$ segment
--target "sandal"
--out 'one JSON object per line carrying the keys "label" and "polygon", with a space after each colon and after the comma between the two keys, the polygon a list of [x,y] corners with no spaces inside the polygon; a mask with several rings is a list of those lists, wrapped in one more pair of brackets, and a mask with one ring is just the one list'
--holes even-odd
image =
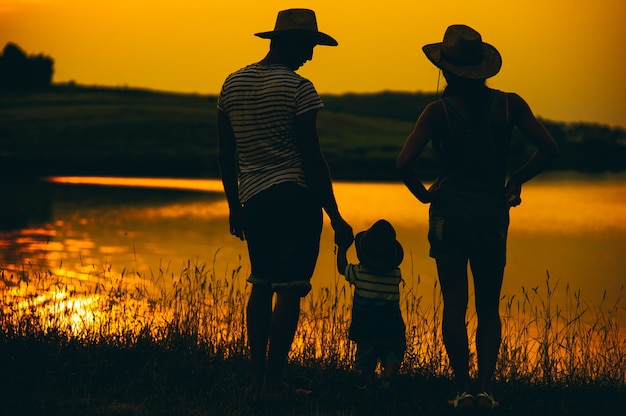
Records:
{"label": "sandal", "polygon": [[448,401],[448,403],[456,409],[462,410],[465,409],[474,409],[474,396],[466,391],[461,393],[458,393],[454,399]]}
{"label": "sandal", "polygon": [[499,406],[499,402],[495,399],[493,395],[487,392],[483,392],[476,395],[476,403],[478,408],[485,409],[493,409]]}

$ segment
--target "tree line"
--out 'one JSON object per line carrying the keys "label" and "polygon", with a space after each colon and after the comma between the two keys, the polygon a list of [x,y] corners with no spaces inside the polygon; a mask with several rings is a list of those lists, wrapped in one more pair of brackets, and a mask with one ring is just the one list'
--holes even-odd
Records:
{"label": "tree line", "polygon": [[[215,104],[217,97],[152,91],[129,88],[83,87],[74,84],[52,85],[53,59],[42,55],[29,56],[15,44],[7,44],[0,56],[0,91],[24,91],[26,94],[0,94],[0,174],[23,170],[25,165],[32,174],[147,174],[197,176],[217,175],[216,146]],[[322,94],[325,109],[319,117],[320,140],[335,177],[345,179],[396,180],[395,157],[423,108],[438,97],[435,93],[386,91],[376,93]],[[566,123],[542,119],[542,121],[560,146],[560,156],[550,169],[586,172],[626,172],[626,129],[594,123]],[[534,149],[515,129],[511,140],[510,167],[520,166]],[[433,178],[437,173],[436,155],[427,148],[420,166]],[[43,95],[38,91],[43,88],[47,89]]]}
{"label": "tree line", "polygon": [[28,55],[16,44],[8,42],[4,48],[0,57],[0,91],[31,90],[39,90],[50,86],[52,82],[52,78],[54,70],[54,60],[50,57],[42,54],[34,55]]}
{"label": "tree line", "polygon": [[[586,172],[613,172],[626,170],[626,129],[595,123],[580,122],[576,123],[567,123],[539,118],[558,143],[560,148],[560,156],[552,168],[558,170],[572,170]],[[360,116],[381,118],[414,123],[425,106],[437,98],[437,94],[420,92],[388,92],[361,94],[325,95],[323,99],[327,111],[354,114]],[[511,144],[512,148],[511,154],[513,158],[519,158],[513,163],[521,163],[533,151],[533,147],[521,134],[518,130],[514,130]]]}

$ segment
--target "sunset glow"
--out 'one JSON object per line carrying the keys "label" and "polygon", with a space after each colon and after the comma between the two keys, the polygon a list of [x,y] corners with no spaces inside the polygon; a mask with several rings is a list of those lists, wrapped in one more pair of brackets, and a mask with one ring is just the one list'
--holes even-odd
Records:
{"label": "sunset glow", "polygon": [[437,72],[422,54],[421,45],[441,41],[446,26],[464,22],[481,32],[483,40],[496,46],[503,55],[503,69],[489,84],[495,88],[517,92],[527,100],[538,115],[551,120],[571,122],[586,121],[626,127],[626,113],[620,99],[626,95],[625,70],[626,30],[622,22],[626,12],[626,2],[619,0],[586,1],[582,0],[515,0],[504,2],[496,0],[429,2],[406,0],[383,3],[366,0],[355,2],[340,2],[328,0],[276,1],[261,3],[249,0],[234,2],[188,0],[176,3],[162,0],[3,0],[0,4],[0,48],[12,41],[29,54],[46,54],[55,60],[54,82],[74,81],[82,85],[125,86],[171,91],[217,94],[225,75],[243,66],[262,58],[268,47],[267,41],[254,37],[253,33],[272,29],[277,11],[292,7],[311,7],[317,12],[319,28],[339,40],[339,48],[317,47],[314,59],[300,70],[301,74],[312,79],[320,93],[375,92],[385,90],[434,92],[437,86]]}

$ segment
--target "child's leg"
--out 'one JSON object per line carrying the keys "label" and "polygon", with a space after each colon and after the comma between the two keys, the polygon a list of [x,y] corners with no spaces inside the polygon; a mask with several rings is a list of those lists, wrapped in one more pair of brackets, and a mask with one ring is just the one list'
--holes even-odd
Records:
{"label": "child's leg", "polygon": [[402,341],[397,343],[393,343],[385,347],[381,354],[381,359],[383,368],[382,379],[384,381],[392,381],[397,375],[404,357],[405,345]]}
{"label": "child's leg", "polygon": [[375,380],[375,371],[377,363],[376,344],[372,341],[365,341],[363,342],[357,343],[357,347],[355,359],[353,366],[353,370],[359,377],[361,382],[367,386],[373,384]]}
{"label": "child's leg", "polygon": [[391,380],[396,377],[400,368],[401,364],[401,363],[394,360],[395,361],[383,361],[383,371],[382,376],[381,378],[385,380]]}

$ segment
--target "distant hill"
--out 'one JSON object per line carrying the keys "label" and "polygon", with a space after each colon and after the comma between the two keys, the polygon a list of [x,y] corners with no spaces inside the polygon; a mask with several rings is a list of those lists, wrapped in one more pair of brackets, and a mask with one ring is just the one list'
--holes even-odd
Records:
{"label": "distant hill", "polygon": [[[137,89],[86,87],[67,85],[57,85],[41,92],[0,94],[0,174],[5,176],[78,175],[128,175],[153,176],[217,177],[216,150],[216,96],[169,93]],[[375,94],[324,95],[325,109],[319,115],[319,131],[321,143],[335,179],[356,180],[396,180],[395,159],[421,110],[434,98],[434,94],[382,92]],[[561,146],[561,156],[552,169],[591,172],[626,171],[626,130],[585,123],[570,124],[542,120]],[[514,168],[533,150],[515,133],[511,163]],[[435,176],[435,157],[428,148],[422,160],[426,178]]]}
{"label": "distant hill", "polygon": [[[625,171],[626,167],[626,129],[615,128],[597,123],[567,123],[542,119],[541,120],[560,146],[560,158],[552,165],[551,170],[575,171],[591,173]],[[323,97],[327,110],[338,114],[369,118],[382,118],[386,120],[394,120],[399,123],[412,123],[405,132],[402,142],[425,106],[437,98],[434,93],[380,92],[382,93],[362,94],[327,95]],[[518,166],[532,152],[532,148],[517,130],[513,132],[511,166]],[[434,156],[426,153],[427,157]]]}

